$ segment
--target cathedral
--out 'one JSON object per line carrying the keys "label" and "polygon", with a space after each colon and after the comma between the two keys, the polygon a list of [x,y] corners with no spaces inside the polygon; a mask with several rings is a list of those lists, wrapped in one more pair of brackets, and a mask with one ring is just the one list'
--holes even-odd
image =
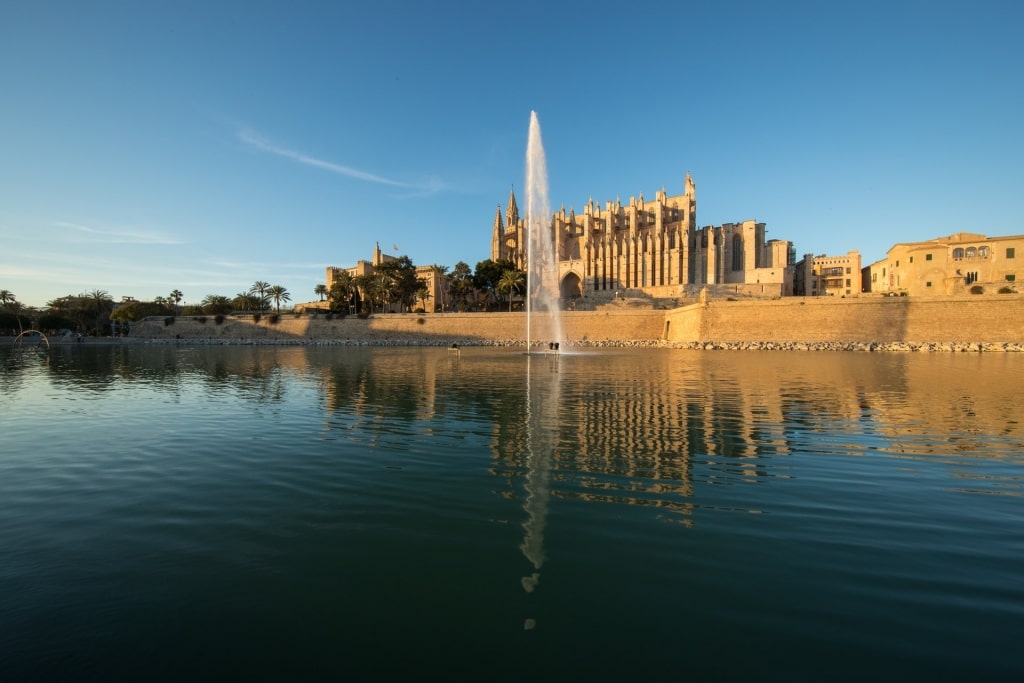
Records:
{"label": "cathedral", "polygon": [[[628,205],[607,201],[603,210],[591,199],[583,208],[581,216],[564,208],[552,215],[549,228],[553,233],[558,263],[559,295],[567,302],[583,297],[606,298],[621,295],[674,298],[695,296],[704,288],[715,294],[741,294],[751,296],[783,296],[792,294],[794,249],[790,241],[765,240],[765,224],[749,221],[697,228],[695,186],[689,173],[685,174],[684,193],[669,197],[664,189],[655,193],[654,201],[631,197]],[[492,260],[507,260],[526,271],[527,219],[520,216],[513,189],[503,216],[500,203],[494,217],[491,253]]]}

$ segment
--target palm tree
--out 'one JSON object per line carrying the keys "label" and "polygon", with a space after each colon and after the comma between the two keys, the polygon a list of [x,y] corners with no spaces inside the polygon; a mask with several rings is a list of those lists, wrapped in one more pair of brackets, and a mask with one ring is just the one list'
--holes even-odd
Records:
{"label": "palm tree", "polygon": [[259,296],[260,302],[261,310],[267,307],[268,303],[268,297],[271,287],[268,282],[260,281],[256,281],[249,290],[250,293]]}
{"label": "palm tree", "polygon": [[223,295],[209,294],[200,303],[202,313],[211,315],[228,313],[232,310],[233,305],[230,299]]}
{"label": "palm tree", "polygon": [[277,312],[280,313],[280,306],[282,301],[287,302],[291,300],[291,296],[287,289],[280,285],[273,285],[268,290],[270,298],[275,302]]}
{"label": "palm tree", "polygon": [[174,289],[168,297],[168,301],[173,303],[174,308],[174,312],[177,313],[178,311],[178,305],[183,298],[183,294],[179,289]]}
{"label": "palm tree", "polygon": [[499,294],[508,294],[509,304],[510,313],[512,309],[513,294],[521,291],[525,281],[524,275],[522,271],[514,270],[507,270],[502,273],[496,287]]}
{"label": "palm tree", "polygon": [[328,293],[328,298],[331,310],[338,311],[349,312],[350,306],[354,303],[358,293],[358,284],[353,276],[347,270],[338,270],[335,274],[331,287]]}
{"label": "palm tree", "polygon": [[242,292],[235,295],[237,296],[231,301],[235,310],[250,311],[257,310],[260,306],[260,300],[261,301],[257,295],[247,292]]}
{"label": "palm tree", "polygon": [[432,272],[438,279],[440,284],[441,304],[442,313],[446,308],[446,298],[448,286],[448,280],[447,275],[448,267],[443,265],[433,264],[430,267]]}
{"label": "palm tree", "polygon": [[100,290],[94,290],[83,298],[87,299],[90,307],[94,307],[96,316],[95,321],[95,328],[98,333],[102,331],[103,325],[102,319],[106,316],[113,310],[113,299],[106,291]]}
{"label": "palm tree", "polygon": [[16,299],[15,295],[8,290],[0,290],[0,307],[8,309],[13,312],[14,316],[17,321],[19,329],[19,334],[24,331],[22,323],[21,311],[22,305]]}
{"label": "palm tree", "polygon": [[381,312],[385,312],[385,305],[390,305],[393,293],[393,282],[385,273],[376,273],[371,276],[373,283],[372,287],[376,292],[379,297],[381,306]]}
{"label": "palm tree", "polygon": [[416,298],[420,300],[421,304],[421,308],[426,309],[426,302],[432,297],[426,284],[421,284],[419,288],[417,289],[415,294]]}
{"label": "palm tree", "polygon": [[319,301],[324,301],[325,296],[328,294],[328,290],[326,284],[320,283],[322,284],[317,284],[314,288],[314,293],[319,296]]}

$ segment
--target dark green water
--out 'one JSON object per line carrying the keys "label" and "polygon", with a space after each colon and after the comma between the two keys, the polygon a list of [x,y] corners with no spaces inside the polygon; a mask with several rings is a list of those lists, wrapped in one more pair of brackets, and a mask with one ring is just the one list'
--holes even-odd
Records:
{"label": "dark green water", "polygon": [[0,680],[582,680],[1020,680],[1024,674],[1024,440],[1019,397],[1024,358],[1017,354],[754,353],[629,350],[528,357],[514,350],[464,348],[458,357],[444,349],[110,347],[69,346],[49,352],[0,353]]}

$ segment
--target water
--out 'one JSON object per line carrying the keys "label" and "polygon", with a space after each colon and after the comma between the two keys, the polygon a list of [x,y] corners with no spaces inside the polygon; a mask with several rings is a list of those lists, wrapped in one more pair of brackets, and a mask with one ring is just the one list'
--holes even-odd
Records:
{"label": "water", "polygon": [[536,112],[531,112],[526,160],[527,216],[527,294],[526,298],[527,348],[531,349],[536,344],[562,343],[563,338],[559,310],[559,272],[553,233],[549,222],[551,217],[548,198],[548,185],[545,155],[539,121]]}
{"label": "water", "polygon": [[347,680],[351,679],[576,680],[1020,680],[1019,636],[1024,630],[1024,435],[1014,397],[1024,358],[1016,354],[877,354],[624,350],[539,356],[503,349],[405,349],[270,347],[77,346],[0,357],[0,670],[3,680]]}

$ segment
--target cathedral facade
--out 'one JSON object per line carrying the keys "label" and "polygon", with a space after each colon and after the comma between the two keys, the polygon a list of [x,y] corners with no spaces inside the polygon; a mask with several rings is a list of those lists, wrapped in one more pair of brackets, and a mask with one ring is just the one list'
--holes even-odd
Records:
{"label": "cathedral facade", "polygon": [[[694,297],[703,288],[719,294],[733,293],[757,296],[791,296],[794,255],[790,241],[765,240],[765,224],[749,221],[697,228],[695,184],[687,172],[683,194],[669,197],[664,189],[655,193],[654,201],[631,197],[629,203],[607,201],[603,209],[592,199],[585,204],[581,216],[564,208],[552,215],[548,228],[553,234],[557,258],[560,295],[564,301],[583,297],[637,293],[654,297]],[[510,261],[525,272],[527,253],[527,220],[520,216],[513,190],[504,214],[499,204],[493,222],[491,259]]]}

